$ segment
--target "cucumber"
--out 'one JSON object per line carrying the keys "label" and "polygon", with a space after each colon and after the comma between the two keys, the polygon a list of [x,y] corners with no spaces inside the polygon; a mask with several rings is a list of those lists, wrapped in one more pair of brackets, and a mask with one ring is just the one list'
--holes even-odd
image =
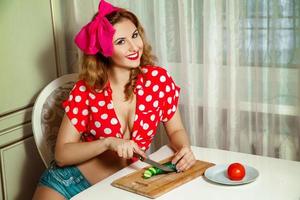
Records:
{"label": "cucumber", "polygon": [[[143,178],[147,179],[153,176],[160,174],[165,174],[170,172],[167,172],[158,168],[154,167],[151,167],[149,168],[144,171]],[[164,165],[168,167],[169,168],[174,169],[172,170],[177,171],[176,166],[176,165],[171,163],[171,161],[168,162],[163,164]]]}

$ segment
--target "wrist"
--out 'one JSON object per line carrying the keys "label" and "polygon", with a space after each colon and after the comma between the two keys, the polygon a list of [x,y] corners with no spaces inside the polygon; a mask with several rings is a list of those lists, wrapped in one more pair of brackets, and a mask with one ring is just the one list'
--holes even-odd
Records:
{"label": "wrist", "polygon": [[179,151],[183,150],[184,149],[191,149],[190,146],[191,145],[181,145],[177,147],[176,150]]}
{"label": "wrist", "polygon": [[108,137],[104,139],[104,143],[106,150],[110,150],[111,148],[111,139],[112,138]]}

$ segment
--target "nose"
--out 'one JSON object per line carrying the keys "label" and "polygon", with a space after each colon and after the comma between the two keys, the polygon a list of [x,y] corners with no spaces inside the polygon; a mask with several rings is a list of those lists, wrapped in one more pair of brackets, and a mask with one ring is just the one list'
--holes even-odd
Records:
{"label": "nose", "polygon": [[128,41],[129,47],[129,51],[135,51],[133,52],[138,51],[138,45],[134,42],[136,41],[130,40]]}

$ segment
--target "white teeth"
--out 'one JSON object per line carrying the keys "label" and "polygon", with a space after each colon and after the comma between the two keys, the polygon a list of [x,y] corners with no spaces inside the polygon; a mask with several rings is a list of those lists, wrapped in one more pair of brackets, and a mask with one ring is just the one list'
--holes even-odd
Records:
{"label": "white teeth", "polygon": [[137,53],[134,54],[126,57],[133,58],[137,57]]}

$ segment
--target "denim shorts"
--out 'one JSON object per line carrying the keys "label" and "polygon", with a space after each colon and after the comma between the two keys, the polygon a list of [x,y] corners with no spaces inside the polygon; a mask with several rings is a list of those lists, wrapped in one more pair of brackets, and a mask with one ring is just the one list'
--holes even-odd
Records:
{"label": "denim shorts", "polygon": [[51,165],[42,175],[39,182],[39,185],[46,186],[58,192],[62,195],[67,199],[69,199],[84,190],[90,187],[91,185],[82,174],[79,169],[75,166],[59,167],[54,163],[51,164]]}

